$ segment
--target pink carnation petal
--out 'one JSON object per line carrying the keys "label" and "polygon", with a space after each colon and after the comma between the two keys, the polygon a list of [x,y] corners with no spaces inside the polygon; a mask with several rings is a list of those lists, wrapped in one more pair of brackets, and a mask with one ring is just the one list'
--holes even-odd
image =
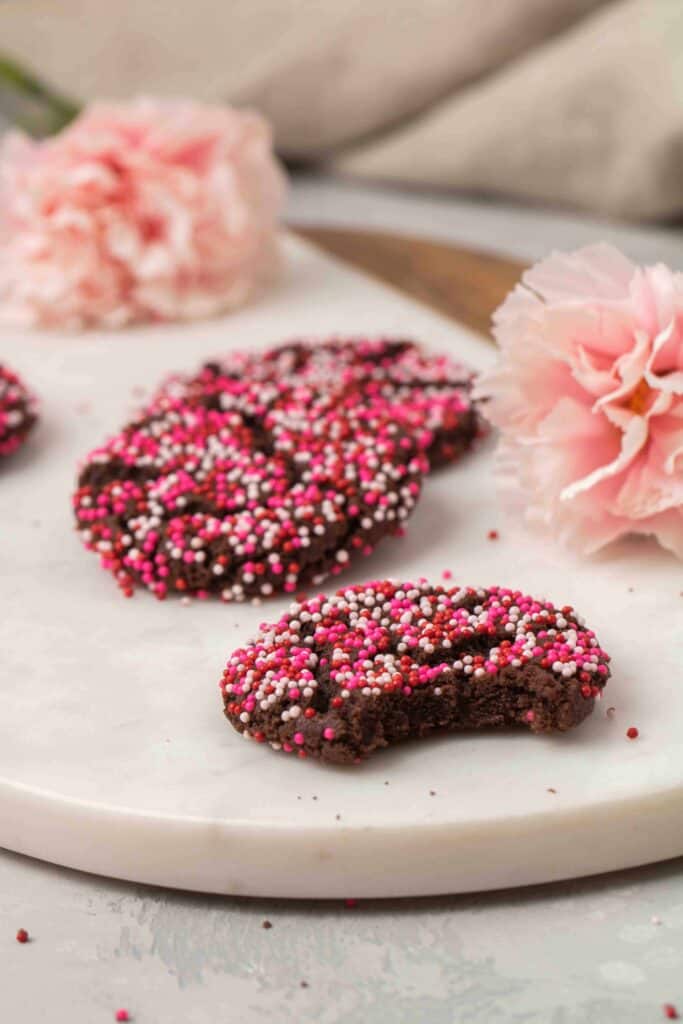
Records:
{"label": "pink carnation petal", "polygon": [[39,143],[12,134],[0,145],[0,320],[43,326],[119,325],[137,321],[210,316],[239,304],[271,278],[277,265],[276,226],[284,195],[284,178],[274,158],[269,128],[257,114],[187,102],[143,99],[126,104],[94,104],[58,136]]}
{"label": "pink carnation petal", "polygon": [[610,463],[595,470],[587,476],[564,488],[560,495],[561,501],[570,501],[579,494],[589,490],[601,482],[622,472],[632,462],[647,440],[648,433],[647,424],[643,417],[633,417],[623,433],[620,454]]}
{"label": "pink carnation petal", "polygon": [[483,375],[475,392],[484,400],[483,412],[501,430],[498,470],[503,490],[529,522],[546,525],[562,540],[590,553],[626,533],[654,535],[662,545],[680,554],[683,548],[683,277],[662,266],[639,269],[610,247],[599,246],[566,255],[556,254],[530,271],[494,317],[495,333],[502,349],[498,365]]}
{"label": "pink carnation petal", "polygon": [[523,275],[524,283],[549,303],[577,302],[582,304],[593,301],[622,302],[628,300],[630,283],[636,269],[634,264],[610,244],[601,243],[570,253],[554,252],[549,258],[534,266]]}
{"label": "pink carnation petal", "polygon": [[[673,339],[675,334],[679,333],[677,349],[683,349],[683,343],[680,336],[681,329],[676,321],[672,319],[666,328],[657,335],[652,346],[652,353],[644,372],[645,379],[652,388],[657,388],[663,391],[683,395],[683,370],[674,370],[662,373],[655,373],[653,367],[658,357]],[[672,352],[672,360],[677,354]]]}

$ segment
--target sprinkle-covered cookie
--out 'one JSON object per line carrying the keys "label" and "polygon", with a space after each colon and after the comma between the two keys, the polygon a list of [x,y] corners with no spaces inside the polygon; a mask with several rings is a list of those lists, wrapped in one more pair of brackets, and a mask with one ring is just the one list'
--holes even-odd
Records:
{"label": "sprinkle-covered cookie", "polygon": [[424,353],[416,343],[400,339],[351,339],[335,338],[324,342],[292,341],[258,353],[232,352],[220,361],[208,364],[193,381],[185,382],[197,398],[206,402],[209,396],[230,402],[235,380],[277,385],[289,402],[293,397],[306,409],[312,403],[355,411],[359,408],[390,407],[392,416],[417,438],[427,453],[432,467],[455,461],[471,444],[482,427],[470,397],[473,374],[467,369],[447,356]]}
{"label": "sprinkle-covered cookie", "polygon": [[34,400],[18,376],[6,366],[0,364],[0,457],[6,456],[14,452],[23,442],[36,420],[36,408]]}
{"label": "sprinkle-covered cookie", "polygon": [[385,534],[398,532],[415,505],[428,464],[418,442],[395,421],[386,402],[360,412],[313,401],[306,408],[283,387],[242,380],[225,381],[218,393],[179,380],[166,385],[139,418],[87,457],[73,502],[77,524],[87,547],[96,553],[127,595],[140,585],[162,598],[174,593],[204,597],[214,593],[227,600],[261,597],[279,591],[294,592],[306,580],[317,584],[330,574],[339,574],[354,556],[368,554]]}
{"label": "sprinkle-covered cookie", "polygon": [[591,711],[609,676],[609,658],[593,633],[570,606],[560,608],[509,589],[442,588],[420,580],[417,584],[380,581],[344,588],[329,598],[323,595],[293,605],[275,626],[262,625],[259,637],[230,657],[220,681],[226,717],[240,733],[276,749],[338,763],[356,762],[377,749],[411,736],[423,736],[437,729],[456,730],[522,724],[536,732],[564,731],[581,722]]}

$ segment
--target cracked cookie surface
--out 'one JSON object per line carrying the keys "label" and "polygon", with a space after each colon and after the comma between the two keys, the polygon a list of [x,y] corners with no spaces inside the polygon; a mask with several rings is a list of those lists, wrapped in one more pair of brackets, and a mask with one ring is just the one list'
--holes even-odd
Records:
{"label": "cracked cookie surface", "polygon": [[355,555],[368,555],[384,535],[398,532],[415,505],[428,464],[420,444],[393,418],[391,408],[380,400],[370,408],[343,408],[324,399],[304,403],[286,385],[241,379],[222,380],[219,389],[177,378],[166,383],[141,416],[86,458],[73,500],[77,526],[87,548],[96,552],[127,596],[140,585],[162,599],[173,593],[205,597],[213,593],[228,601],[267,596],[276,591],[294,592],[304,583],[340,573]]}
{"label": "cracked cookie surface", "polygon": [[446,355],[428,353],[413,341],[396,338],[338,338],[321,341],[292,340],[257,353],[240,351],[229,353],[222,359],[208,364],[184,386],[206,402],[208,395],[230,402],[230,392],[236,380],[267,386],[275,384],[290,398],[295,398],[304,407],[345,409],[356,416],[363,407],[371,413],[389,408],[394,419],[419,442],[428,456],[432,468],[455,461],[469,449],[482,430],[482,424],[470,395],[473,379],[472,371]]}
{"label": "cracked cookie surface", "polygon": [[355,763],[380,748],[412,736],[424,736],[434,731],[524,725],[536,732],[566,731],[589,715],[609,676],[609,659],[595,635],[570,606],[558,607],[507,588],[445,588],[421,582],[376,581],[343,589],[329,597],[322,595],[293,605],[275,626],[263,626],[259,637],[229,658],[221,682],[225,715],[238,731],[273,748],[338,763]]}

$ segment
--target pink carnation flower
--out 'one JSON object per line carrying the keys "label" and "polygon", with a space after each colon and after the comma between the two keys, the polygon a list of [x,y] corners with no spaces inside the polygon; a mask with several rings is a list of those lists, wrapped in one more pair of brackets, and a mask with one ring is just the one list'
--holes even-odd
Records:
{"label": "pink carnation flower", "polygon": [[514,488],[529,521],[549,525],[562,539],[589,553],[628,533],[650,534],[683,559],[683,276],[661,265],[639,269],[615,249],[603,243],[569,254],[555,254],[531,269],[494,315],[495,335],[501,348],[500,362],[479,381],[478,396],[487,400],[483,411],[501,431],[499,464],[504,485]]}
{"label": "pink carnation flower", "polygon": [[125,104],[92,106],[56,137],[38,143],[19,133],[10,133],[0,149],[0,322],[24,326],[80,327],[90,325],[119,326],[136,321],[186,319],[209,316],[238,305],[268,276],[274,267],[276,219],[284,196],[284,178],[273,156],[270,133],[266,123],[256,114],[189,102],[139,100]]}

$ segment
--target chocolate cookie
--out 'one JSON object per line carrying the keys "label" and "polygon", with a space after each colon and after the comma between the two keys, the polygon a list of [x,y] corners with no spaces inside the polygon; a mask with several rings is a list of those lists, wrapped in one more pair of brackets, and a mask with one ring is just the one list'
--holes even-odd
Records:
{"label": "chocolate cookie", "polygon": [[0,363],[0,457],[6,456],[14,452],[22,444],[35,422],[36,418],[35,401],[18,376]]}
{"label": "chocolate cookie", "polygon": [[340,573],[355,554],[368,554],[386,533],[396,533],[415,505],[428,464],[419,444],[395,421],[386,402],[358,412],[312,401],[306,408],[283,387],[242,380],[224,380],[219,392],[180,380],[166,385],[137,420],[87,457],[73,501],[77,525],[88,549],[95,551],[127,596],[139,585],[163,599],[170,593],[220,596],[225,600],[258,597],[282,590],[293,592],[305,581],[321,582],[327,575]]}
{"label": "chocolate cookie", "polygon": [[349,339],[336,338],[323,342],[291,341],[258,353],[232,352],[220,361],[208,364],[194,380],[186,382],[186,387],[204,402],[211,393],[218,404],[223,399],[231,400],[231,389],[238,378],[249,383],[275,384],[290,398],[294,397],[305,409],[312,403],[355,411],[360,408],[391,407],[391,415],[420,441],[433,467],[453,461],[470,446],[481,429],[481,423],[470,396],[473,375],[468,369],[444,355],[427,355],[413,342],[400,339]]}
{"label": "chocolate cookie", "polygon": [[377,749],[411,736],[423,736],[435,730],[457,730],[523,724],[535,732],[565,731],[589,715],[609,676],[608,656],[571,606],[557,607],[505,588],[471,589],[379,581],[342,589],[331,597],[319,596],[293,605],[275,626],[264,626],[256,641],[231,655],[221,681],[225,715],[238,731],[271,747],[340,763],[356,762]]}

